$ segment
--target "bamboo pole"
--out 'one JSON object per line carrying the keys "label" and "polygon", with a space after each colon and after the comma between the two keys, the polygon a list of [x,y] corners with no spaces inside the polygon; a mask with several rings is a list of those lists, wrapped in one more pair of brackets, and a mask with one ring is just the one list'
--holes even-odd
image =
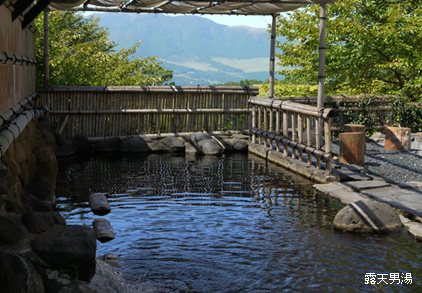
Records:
{"label": "bamboo pole", "polygon": [[[261,120],[261,106],[259,106],[257,107],[258,111],[258,128],[261,128],[262,127]],[[259,144],[262,144],[262,138],[263,137],[259,136]]]}
{"label": "bamboo pole", "polygon": [[44,82],[45,86],[48,86],[49,82],[49,26],[48,15],[48,11],[44,11],[44,39],[43,37],[44,47],[43,49],[44,53],[43,59],[44,73]]}
{"label": "bamboo pole", "polygon": [[[257,127],[256,124],[256,107],[257,106],[253,105],[252,110],[252,127],[256,128]],[[256,143],[256,136],[254,133],[252,136],[252,143]]]}
{"label": "bamboo pole", "polygon": [[276,31],[276,18],[277,14],[273,14],[272,17],[271,34],[270,55],[270,66],[269,87],[269,97],[273,97],[274,95],[274,86],[275,66],[275,51]]}

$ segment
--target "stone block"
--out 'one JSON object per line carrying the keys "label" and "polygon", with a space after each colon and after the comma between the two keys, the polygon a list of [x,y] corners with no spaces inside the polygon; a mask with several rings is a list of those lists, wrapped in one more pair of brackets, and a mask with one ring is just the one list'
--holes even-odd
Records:
{"label": "stone block", "polygon": [[386,130],[386,134],[384,148],[386,150],[394,151],[409,150],[411,149],[411,129],[409,128],[393,127],[387,127]]}
{"label": "stone block", "polygon": [[340,163],[355,164],[363,166],[365,165],[365,157],[364,159],[365,151],[365,134],[361,132],[350,132],[348,133],[343,133],[339,134],[340,144],[340,157],[339,159]]}

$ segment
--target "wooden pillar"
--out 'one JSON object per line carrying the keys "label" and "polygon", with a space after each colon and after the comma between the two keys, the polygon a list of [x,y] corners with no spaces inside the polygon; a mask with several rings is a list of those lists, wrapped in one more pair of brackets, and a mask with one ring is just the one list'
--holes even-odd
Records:
{"label": "wooden pillar", "polygon": [[48,15],[48,11],[44,11],[44,47],[43,49],[44,53],[43,57],[44,75],[44,82],[45,86],[48,86],[49,82],[49,39],[49,32]]}
{"label": "wooden pillar", "polygon": [[393,127],[387,127],[386,130],[386,134],[384,148],[386,150],[395,151],[406,150],[410,150],[411,148],[411,129],[409,128]]}
{"label": "wooden pillar", "polygon": [[365,165],[365,161],[364,157],[365,153],[365,134],[361,132],[350,132],[344,133],[339,134],[340,144],[340,155],[339,162],[342,163],[353,164],[357,164],[363,166]]}
{"label": "wooden pillar", "polygon": [[272,17],[271,35],[270,56],[270,67],[269,88],[269,97],[273,97],[274,95],[274,87],[275,67],[275,51],[276,31],[276,18],[277,14],[273,14]]}

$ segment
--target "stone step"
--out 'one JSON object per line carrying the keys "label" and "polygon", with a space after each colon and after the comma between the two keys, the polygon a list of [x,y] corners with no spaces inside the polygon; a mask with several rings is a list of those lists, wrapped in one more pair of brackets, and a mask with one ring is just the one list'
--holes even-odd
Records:
{"label": "stone step", "polygon": [[383,202],[387,203],[397,208],[406,212],[417,216],[422,218],[422,191],[414,189],[402,189],[395,187],[390,188],[374,189],[369,189],[362,192],[364,195],[377,200]]}
{"label": "stone step", "polygon": [[369,189],[377,188],[388,187],[392,185],[390,184],[385,182],[379,181],[349,181],[351,182],[346,182],[343,184],[349,187],[350,187],[356,191],[359,191]]}
{"label": "stone step", "polygon": [[340,181],[342,182],[353,181],[370,181],[371,179],[370,177],[361,173],[350,171],[351,170],[340,168],[342,169],[332,169],[331,171],[334,175],[338,175],[340,177]]}

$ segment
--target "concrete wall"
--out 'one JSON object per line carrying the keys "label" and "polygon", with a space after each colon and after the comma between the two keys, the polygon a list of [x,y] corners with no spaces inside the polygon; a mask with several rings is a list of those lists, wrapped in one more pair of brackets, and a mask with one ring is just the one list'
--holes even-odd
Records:
{"label": "concrete wall", "polygon": [[[36,66],[32,65],[24,65],[0,64],[0,115],[16,104],[36,91]],[[26,28],[22,31],[22,23],[19,18],[12,22],[12,12],[3,4],[0,8],[0,51],[4,51],[8,54],[14,54],[17,56],[21,56],[35,59],[35,34]]]}

